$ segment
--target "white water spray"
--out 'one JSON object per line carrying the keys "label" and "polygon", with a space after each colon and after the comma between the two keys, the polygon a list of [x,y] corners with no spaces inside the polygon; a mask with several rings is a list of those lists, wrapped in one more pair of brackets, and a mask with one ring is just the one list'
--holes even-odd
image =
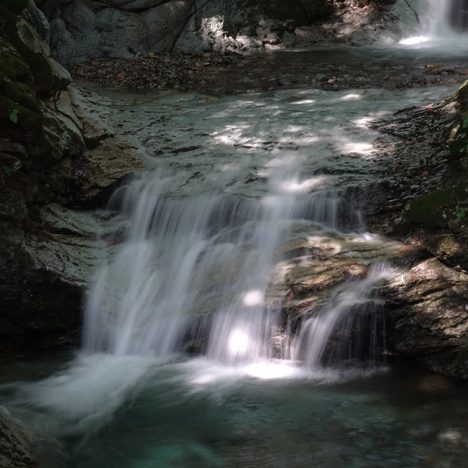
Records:
{"label": "white water spray", "polygon": [[468,20],[467,8],[465,0],[425,0],[419,3],[419,13],[420,23],[419,34],[413,36],[407,37],[400,41],[401,45],[413,48],[435,48],[454,53],[467,49],[466,42],[467,34],[463,31],[467,25],[463,24]]}
{"label": "white water spray", "polygon": [[[379,263],[371,267],[365,279],[348,281],[335,290],[335,295],[323,309],[307,320],[302,328],[295,345],[296,359],[302,359],[308,368],[317,369],[322,367],[326,356],[326,364],[333,365],[357,358],[364,358],[375,365],[378,349],[382,353],[385,347],[385,340],[383,334],[385,323],[384,317],[378,314],[378,299],[375,293],[375,288],[391,275],[391,270],[387,265]],[[365,332],[365,337],[359,336],[361,332]],[[324,355],[328,349],[328,356]]]}
{"label": "white water spray", "polygon": [[[325,193],[312,194],[306,197],[284,188],[301,184],[293,160],[280,156],[268,164],[269,186],[266,196],[258,199],[237,198],[214,194],[186,199],[169,199],[164,194],[174,181],[170,174],[151,173],[130,184],[123,196],[123,212],[129,214],[125,241],[107,265],[101,269],[89,293],[83,348],[89,352],[107,352],[117,355],[135,355],[165,357],[183,348],[187,334],[192,333],[191,341],[196,342],[200,333],[209,336],[208,345],[198,350],[217,360],[231,363],[271,357],[272,351],[271,337],[277,329],[280,309],[264,301],[279,246],[295,221],[306,219],[332,227],[336,226],[336,198]],[[189,331],[195,322],[202,330]]]}

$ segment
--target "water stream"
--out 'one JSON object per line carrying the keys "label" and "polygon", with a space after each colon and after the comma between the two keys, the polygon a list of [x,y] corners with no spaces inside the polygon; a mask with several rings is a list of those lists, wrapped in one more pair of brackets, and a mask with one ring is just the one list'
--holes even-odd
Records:
{"label": "water stream", "polygon": [[[106,216],[113,220],[103,237],[108,258],[96,274],[88,293],[82,348],[76,355],[34,361],[3,369],[0,390],[11,412],[61,440],[60,446],[46,444],[44,467],[166,467],[461,466],[468,453],[466,387],[424,372],[408,375],[405,368],[391,372],[386,365],[386,330],[379,288],[392,273],[392,249],[377,259],[358,258],[368,272],[331,289],[326,300],[313,315],[292,319],[284,316],[282,306],[288,289],[284,289],[287,245],[304,236],[313,247],[318,238],[339,251],[344,240],[351,238],[366,245],[386,242],[366,232],[362,203],[366,188],[379,177],[376,167],[375,133],[367,127],[372,120],[412,104],[430,103],[449,91],[438,87],[415,90],[395,91],[377,89],[339,91],[289,90],[217,98],[177,93],[131,96],[108,93],[110,114],[136,146],[145,141],[150,166],[113,195]],[[431,1],[431,22],[424,27],[434,37],[449,30],[439,18],[447,13],[448,3]],[[141,121],[160,121],[157,132]]]}
{"label": "water stream", "polygon": [[[389,445],[399,430],[405,434],[396,455],[389,447],[375,455],[375,460],[404,467],[422,458],[442,457],[433,447],[434,439],[448,444],[448,459],[458,460],[464,453],[468,432],[463,420],[438,421],[420,408],[405,417],[405,401],[388,403],[385,332],[378,288],[393,271],[382,260],[361,259],[369,269],[365,276],[346,281],[330,292],[328,301],[313,315],[290,325],[282,312],[282,296],[271,287],[273,271],[281,285],[287,245],[306,235],[309,243],[325,242],[328,248],[342,250],[340,242],[350,239],[366,248],[386,243],[366,232],[359,201],[345,196],[351,188],[364,187],[377,177],[374,142],[377,135],[366,126],[369,121],[406,105],[429,102],[448,93],[443,87],[420,90],[351,90],[335,92],[316,90],[291,90],[208,99],[197,95],[169,94],[133,96],[113,95],[112,114],[129,126],[127,132],[159,149],[164,141],[169,150],[151,161],[158,168],[145,171],[115,193],[106,216],[115,219],[104,238],[108,245],[108,260],[97,273],[88,295],[83,349],[71,359],[55,362],[39,373],[45,362],[24,364],[4,375],[0,391],[11,412],[44,431],[60,438],[62,446],[50,448],[44,466],[200,467],[223,466],[309,466],[313,459],[328,467],[358,458],[369,464],[368,446]],[[135,114],[154,120],[167,119],[157,133],[142,127]],[[385,427],[381,442],[374,440],[379,426]],[[435,404],[434,415],[443,412],[443,405]]]}

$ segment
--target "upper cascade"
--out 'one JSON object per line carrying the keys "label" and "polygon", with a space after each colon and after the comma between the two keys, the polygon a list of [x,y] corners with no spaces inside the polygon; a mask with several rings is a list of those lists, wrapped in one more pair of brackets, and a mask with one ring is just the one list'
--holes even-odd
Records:
{"label": "upper cascade", "polygon": [[418,46],[428,44],[442,46],[447,45],[446,49],[449,51],[454,51],[464,47],[464,42],[459,40],[461,36],[466,34],[468,27],[468,0],[425,0],[419,3],[419,14],[420,22],[419,35],[408,37],[400,41],[400,44],[406,46]]}
{"label": "upper cascade", "polygon": [[[449,25],[454,29],[458,31],[468,31],[468,0],[453,0],[448,2],[449,3],[448,8],[446,12]],[[439,3],[447,3],[447,0],[444,1]]]}

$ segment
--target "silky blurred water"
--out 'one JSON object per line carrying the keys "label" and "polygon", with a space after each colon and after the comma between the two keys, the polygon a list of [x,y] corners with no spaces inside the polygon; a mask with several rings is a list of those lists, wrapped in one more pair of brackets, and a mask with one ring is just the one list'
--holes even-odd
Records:
{"label": "silky blurred water", "polygon": [[[32,392],[31,381],[21,389],[18,384],[8,385],[8,381],[37,378],[67,364],[44,358],[29,362],[2,363],[0,394],[22,417],[42,430],[59,436],[62,446],[54,453],[49,453],[43,468],[67,467],[86,468],[104,467],[141,468],[177,467],[186,468],[221,467],[298,467],[319,466],[414,467],[418,466],[463,467],[468,455],[468,386],[440,376],[412,369],[377,369],[372,373],[325,371],[321,373],[307,373],[295,367],[294,363],[259,363],[256,368],[228,367],[202,359],[165,364],[137,359],[130,363],[123,358],[82,356],[82,389],[63,406],[57,395],[57,381],[37,381],[45,393],[38,398],[38,387]],[[113,380],[111,386],[86,387],[86,375],[104,367],[111,374],[113,366],[116,373],[127,377]],[[97,401],[101,397],[99,407],[82,408],[83,399]],[[62,368],[62,378],[68,371]]]}

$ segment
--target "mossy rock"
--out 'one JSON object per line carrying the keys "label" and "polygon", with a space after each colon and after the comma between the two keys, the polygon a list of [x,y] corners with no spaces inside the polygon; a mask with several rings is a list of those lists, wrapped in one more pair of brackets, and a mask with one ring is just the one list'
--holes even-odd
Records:
{"label": "mossy rock", "polygon": [[43,121],[41,112],[37,112],[27,107],[4,96],[0,96],[0,116],[1,128],[0,133],[6,132],[6,134],[15,136],[16,141],[25,142],[31,142],[41,133]]}
{"label": "mossy rock", "polygon": [[[48,45],[24,18],[15,16],[5,9],[2,3],[0,6],[0,19],[4,23],[2,32],[3,38],[3,43],[8,43],[12,45],[28,68],[34,79],[34,86],[37,92],[41,94],[52,94],[56,91],[65,88],[71,81],[70,75],[63,67],[50,57],[50,53]],[[10,76],[15,65],[8,65],[7,61],[6,71]],[[3,56],[1,62],[4,63]]]}
{"label": "mossy rock", "polygon": [[10,79],[15,80],[17,79],[23,82],[33,84],[33,78],[29,67],[25,61],[21,57],[11,43],[10,43],[0,36],[0,76],[2,75]]}
{"label": "mossy rock", "polygon": [[71,78],[68,72],[51,58],[49,56],[49,50],[47,45],[29,24],[24,19],[20,19],[16,24],[17,30],[17,40],[13,43],[28,65],[34,78],[35,86],[39,93],[45,93],[49,94],[57,90],[63,89],[71,82]]}
{"label": "mossy rock", "polygon": [[460,116],[459,120],[456,125],[452,128],[448,142],[451,154],[453,158],[458,159],[468,156],[468,112],[463,112]]}
{"label": "mossy rock", "polygon": [[436,191],[414,200],[410,204],[405,213],[405,218],[412,223],[425,225],[429,227],[446,227],[450,221],[459,218],[464,218],[466,212],[468,218],[468,210],[465,211],[465,205],[468,199],[468,180],[463,179],[455,185],[444,190]]}
{"label": "mossy rock", "polygon": [[457,102],[459,106],[459,115],[456,124],[452,127],[448,141],[450,152],[453,158],[458,159],[468,156],[468,79],[452,97],[451,100]]}
{"label": "mossy rock", "polygon": [[38,114],[42,114],[41,113],[38,102],[35,95],[30,86],[20,82],[16,81],[12,81],[8,79],[4,78],[0,75],[0,95],[5,97],[25,107]]}

